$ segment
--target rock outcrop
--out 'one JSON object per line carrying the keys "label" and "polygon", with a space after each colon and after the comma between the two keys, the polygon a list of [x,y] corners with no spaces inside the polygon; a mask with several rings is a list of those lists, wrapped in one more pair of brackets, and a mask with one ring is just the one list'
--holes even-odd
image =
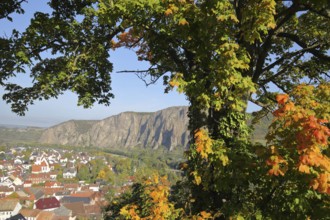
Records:
{"label": "rock outcrop", "polygon": [[49,128],[44,131],[40,139],[40,143],[53,144],[69,145],[76,146],[94,146],[108,148],[148,147],[156,148],[163,146],[171,150],[177,146],[187,147],[189,142],[188,119],[187,115],[188,107],[171,107],[166,109],[152,113],[125,112],[99,121],[89,121],[71,120]]}

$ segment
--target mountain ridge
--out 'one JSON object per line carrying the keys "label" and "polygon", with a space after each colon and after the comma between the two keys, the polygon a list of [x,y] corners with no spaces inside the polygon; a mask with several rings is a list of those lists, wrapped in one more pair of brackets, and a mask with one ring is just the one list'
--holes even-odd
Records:
{"label": "mountain ridge", "polygon": [[[163,146],[171,150],[176,147],[180,146],[187,147],[189,139],[187,111],[189,107],[183,106],[176,106],[153,112],[123,112],[113,116],[100,120],[93,120],[88,123],[84,120],[71,120],[51,127],[45,130],[38,141],[45,144],[55,144],[79,146],[94,146],[106,148],[127,148],[137,146],[145,147],[149,146],[156,148]],[[81,128],[81,124],[87,124],[89,128]]]}

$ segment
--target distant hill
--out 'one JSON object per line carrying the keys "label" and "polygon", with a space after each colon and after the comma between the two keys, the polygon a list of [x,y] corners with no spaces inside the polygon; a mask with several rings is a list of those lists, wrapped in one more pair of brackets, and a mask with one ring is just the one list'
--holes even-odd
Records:
{"label": "distant hill", "polygon": [[[71,120],[49,128],[43,132],[39,140],[41,143],[77,146],[93,146],[107,148],[118,148],[147,147],[157,148],[163,146],[171,150],[176,147],[187,147],[189,140],[189,133],[187,128],[188,124],[188,119],[187,115],[188,107],[173,107],[151,113],[126,112],[98,121],[89,121]],[[255,131],[251,138],[255,141],[263,142],[270,120],[265,118],[255,125]]]}
{"label": "distant hill", "polygon": [[46,128],[32,127],[25,126],[7,125],[0,125],[0,146],[1,144],[10,143],[26,143],[37,142],[40,138],[45,129]]}
{"label": "distant hill", "polygon": [[49,128],[44,131],[40,139],[40,143],[80,146],[94,146],[106,148],[127,148],[136,146],[157,148],[160,146],[164,146],[169,149],[179,146],[187,146],[189,139],[189,133],[187,129],[188,121],[187,115],[188,107],[173,107],[152,113],[125,112],[99,121],[80,121],[72,120]]}

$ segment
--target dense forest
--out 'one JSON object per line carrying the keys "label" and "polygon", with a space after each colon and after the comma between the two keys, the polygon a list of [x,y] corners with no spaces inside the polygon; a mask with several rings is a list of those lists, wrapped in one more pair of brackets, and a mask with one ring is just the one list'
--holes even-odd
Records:
{"label": "dense forest", "polygon": [[[72,91],[78,95],[78,105],[89,107],[95,103],[109,105],[114,95],[111,89],[111,73],[113,69],[110,52],[119,48],[134,50],[139,60],[149,62],[149,69],[134,71],[147,85],[163,79],[165,92],[174,89],[186,96],[190,104],[188,112],[191,143],[180,166],[185,175],[183,179],[172,186],[162,174],[149,175],[131,187],[131,191],[113,200],[106,211],[106,219],[325,219],[329,217],[330,193],[329,127],[330,111],[329,57],[330,35],[329,1],[297,0],[194,0],[84,0],[66,1],[48,0],[51,13],[36,12],[29,26],[22,32],[14,30],[11,36],[1,36],[0,41],[0,84],[5,90],[3,98],[17,114],[23,115],[35,100],[45,100],[57,97],[65,91]],[[254,114],[254,122],[272,112],[274,119],[267,132],[266,143],[253,143],[250,138],[251,129],[247,123],[246,105],[249,101],[261,107],[260,111]],[[29,0],[6,0],[1,2],[0,19],[12,20],[11,13],[25,13],[20,4]],[[27,87],[17,84],[10,80],[25,72],[33,79],[33,84]]]}

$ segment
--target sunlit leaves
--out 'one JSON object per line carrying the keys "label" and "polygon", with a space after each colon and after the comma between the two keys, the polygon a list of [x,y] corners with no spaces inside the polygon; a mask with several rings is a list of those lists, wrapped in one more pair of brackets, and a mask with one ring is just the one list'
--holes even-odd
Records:
{"label": "sunlit leaves", "polygon": [[202,158],[206,159],[208,156],[208,154],[212,153],[212,141],[208,136],[207,132],[204,130],[197,130],[195,134],[195,139],[196,151],[200,154]]}
{"label": "sunlit leaves", "polygon": [[243,37],[251,44],[257,41],[261,41],[261,35],[267,34],[269,29],[275,28],[276,24],[274,16],[276,12],[275,13],[275,8],[276,4],[275,0],[264,0],[260,1],[252,0],[244,2],[245,6],[243,13],[242,20],[242,33]]}
{"label": "sunlit leaves", "polygon": [[178,24],[181,25],[187,25],[190,23],[184,18],[183,18],[179,20]]}
{"label": "sunlit leaves", "polygon": [[330,98],[329,91],[329,84],[323,84],[317,87],[305,85],[301,85],[295,88],[292,93],[293,97],[293,101],[290,100],[288,95],[284,94],[280,94],[276,98],[280,108],[274,112],[275,120],[272,126],[275,130],[268,136],[270,141],[274,141],[274,138],[280,138],[275,141],[285,150],[286,154],[281,156],[277,154],[272,156],[267,160],[267,164],[272,166],[272,169],[268,171],[272,175],[284,175],[284,173],[280,168],[281,164],[289,164],[281,157],[284,156],[294,162],[287,169],[296,170],[306,175],[310,175],[312,179],[309,186],[321,193],[330,194],[330,160],[326,152],[329,146],[328,140],[330,135],[330,130],[327,126],[329,114],[329,102]]}
{"label": "sunlit leaves", "polygon": [[269,175],[271,175],[280,176],[278,175],[284,176],[285,172],[287,171],[288,167],[287,168],[288,162],[279,155],[278,154],[274,148],[276,147],[272,146],[272,153],[273,153],[271,157],[266,161],[266,164],[269,166],[271,166],[271,168],[268,172]]}
{"label": "sunlit leaves", "polygon": [[159,219],[176,219],[180,215],[181,209],[175,209],[173,204],[168,200],[169,192],[169,183],[165,177],[159,177],[158,175],[154,175],[145,180],[141,187],[142,191],[139,192],[138,196],[142,199],[142,203],[138,204],[129,204],[125,206],[120,209],[120,215],[126,219],[142,219],[146,220]]}
{"label": "sunlit leaves", "polygon": [[[78,104],[88,107],[97,102],[107,104],[113,96],[110,91],[111,51],[120,47],[134,50],[139,61],[147,61],[151,67],[143,71],[143,76],[158,79],[165,75],[166,91],[175,88],[186,96],[191,105],[189,109],[189,125],[192,141],[183,167],[188,180],[186,190],[190,190],[187,212],[192,212],[191,219],[214,217],[214,213],[224,213],[225,218],[239,219],[247,216],[252,219],[279,218],[274,212],[288,218],[292,212],[295,218],[305,219],[315,213],[312,201],[320,202],[329,191],[329,151],[328,147],[330,111],[329,94],[329,84],[315,86],[295,86],[303,81],[317,85],[327,80],[329,69],[329,22],[326,1],[300,1],[248,0],[189,1],[184,0],[80,0],[76,1],[51,1],[50,5],[54,10],[53,14],[37,13],[26,31],[20,35],[17,31],[11,40],[1,42],[6,51],[1,48],[1,83],[10,92],[3,97],[9,102],[13,102],[13,110],[23,113],[34,100],[56,97],[64,91],[70,90],[78,94]],[[171,206],[166,199],[169,191],[163,180],[153,178],[133,190],[138,202],[131,202],[122,206],[121,215],[125,218],[149,218],[153,215],[162,218],[173,211]],[[249,99],[262,107],[263,114],[274,107],[274,100],[279,104],[274,114],[275,119],[268,135],[268,146],[275,146],[267,152],[265,146],[255,146],[250,143],[245,111]],[[4,82],[33,63],[30,74],[35,83],[30,89]],[[280,94],[276,97],[269,89],[270,84],[289,94]],[[41,55],[48,50],[54,57],[46,59]],[[257,90],[257,100],[251,100]]]}

